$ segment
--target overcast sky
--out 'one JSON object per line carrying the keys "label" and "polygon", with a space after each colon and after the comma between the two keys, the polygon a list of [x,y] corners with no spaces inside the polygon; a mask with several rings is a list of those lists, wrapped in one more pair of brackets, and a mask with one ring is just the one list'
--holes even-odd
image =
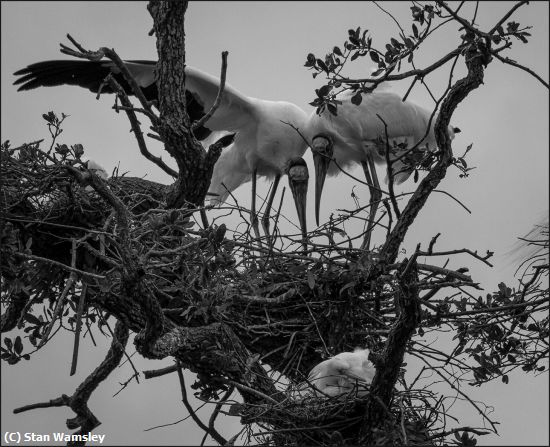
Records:
{"label": "overcast sky", "polygon": [[[443,233],[437,242],[440,250],[464,248],[495,251],[493,270],[464,256],[451,261],[451,267],[469,266],[473,277],[490,292],[503,280],[512,285],[513,267],[505,254],[517,238],[528,232],[534,223],[548,213],[548,91],[528,74],[495,61],[486,69],[485,82],[458,107],[452,123],[463,130],[453,142],[454,154],[462,154],[469,143],[474,143],[467,161],[476,168],[467,179],[461,179],[453,168],[438,188],[450,192],[471,210],[470,214],[444,194],[433,194],[427,207],[420,213],[404,244],[409,253],[419,241],[425,246],[436,233]],[[124,59],[156,59],[155,40],[147,35],[153,24],[143,2],[2,2],[1,69],[1,139],[10,139],[13,145],[49,137],[41,115],[49,110],[70,115],[60,142],[83,144],[87,155],[102,164],[110,172],[119,163],[121,170],[167,184],[169,177],[140,156],[124,113],[117,115],[111,110],[112,98],[106,97],[97,102],[89,91],[73,87],[46,88],[20,93],[13,85],[13,72],[37,61],[68,58],[57,51],[67,32],[90,50],[109,45]],[[309,112],[315,89],[323,83],[302,66],[309,51],[321,57],[335,45],[342,45],[350,28],[370,29],[374,45],[381,46],[398,33],[395,23],[371,2],[191,2],[186,16],[187,64],[218,76],[221,51],[229,51],[227,82],[247,95],[265,99],[291,101]],[[132,373],[126,364],[94,393],[89,405],[103,423],[95,432],[107,434],[108,444],[194,444],[203,436],[191,421],[144,433],[145,428],[172,422],[185,417],[175,375],[133,385],[114,398],[110,398]],[[12,408],[69,393],[97,365],[105,351],[105,342],[92,349],[89,338],[81,349],[78,375],[68,377],[72,339],[61,336],[29,361],[10,367],[2,364],[2,430],[42,433],[66,430],[64,420],[73,416],[66,408],[41,410],[12,416]],[[508,386],[496,382],[474,390],[476,398],[494,407],[493,418],[500,422],[500,436],[480,438],[480,444],[548,444],[548,375],[537,377],[514,374]],[[508,55],[548,80],[548,2],[532,2],[512,17],[523,25],[533,25],[529,46],[516,42]],[[322,202],[321,221],[338,208],[353,209],[352,189],[366,204],[369,189],[344,176],[327,179]],[[418,66],[426,66],[457,45],[459,33],[454,26],[438,32],[415,59]],[[512,6],[507,2],[480,3],[477,23],[486,30]],[[408,28],[409,3],[394,2],[382,5]],[[434,105],[426,91],[419,86],[409,98],[429,109]],[[479,426],[482,422],[472,409],[458,406],[466,425]],[[427,78],[428,85],[440,93],[446,82],[445,72]],[[367,60],[356,63],[348,74],[364,76],[372,66]],[[169,360],[154,362],[140,360],[135,357],[139,370],[169,365]],[[239,428],[238,419],[224,420],[222,431],[229,436]],[[249,205],[250,184],[241,186],[236,194],[242,204]],[[313,181],[308,198],[308,222],[313,223]],[[296,221],[294,206],[290,201],[282,210],[289,219]],[[473,3],[462,8],[468,18],[473,15]],[[405,93],[408,83],[392,86],[399,93]],[[414,186],[411,179],[399,190],[411,190]],[[382,242],[382,232],[374,234],[374,244]],[[259,192],[265,194],[268,185],[264,182]],[[305,157],[313,173],[310,155]],[[352,173],[362,178],[360,168]],[[159,154],[160,145],[152,145]],[[456,76],[465,72],[461,66]]]}

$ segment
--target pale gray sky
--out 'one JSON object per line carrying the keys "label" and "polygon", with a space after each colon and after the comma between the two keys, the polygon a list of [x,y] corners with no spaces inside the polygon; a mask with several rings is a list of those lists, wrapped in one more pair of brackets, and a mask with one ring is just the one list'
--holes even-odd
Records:
{"label": "pale gray sky", "polygon": [[[469,266],[473,277],[491,292],[501,280],[511,282],[513,270],[504,254],[548,209],[548,90],[527,74],[495,61],[486,71],[485,83],[458,107],[452,123],[463,130],[453,142],[454,154],[462,154],[468,144],[474,143],[468,163],[476,168],[467,179],[459,179],[457,170],[451,169],[439,189],[447,190],[470,208],[472,215],[442,194],[435,194],[415,222],[405,244],[409,252],[419,242],[426,244],[440,231],[439,249],[466,248],[495,251],[493,270],[463,257],[452,261],[454,266]],[[122,171],[165,183],[170,179],[140,156],[125,116],[111,111],[112,99],[106,97],[97,102],[89,91],[72,87],[46,88],[18,94],[11,73],[35,61],[67,58],[57,50],[68,32],[90,50],[105,45],[116,49],[123,59],[156,59],[155,40],[147,35],[153,24],[143,2],[1,2],[2,139],[18,144],[49,136],[41,114],[50,110],[68,115],[61,141],[70,144],[83,143],[87,155],[102,164],[109,173],[119,162]],[[186,19],[187,63],[218,76],[221,51],[229,51],[228,83],[251,97],[292,102],[309,112],[315,89],[323,83],[303,67],[307,52],[322,56],[335,45],[343,45],[348,28],[369,28],[375,45],[381,45],[397,33],[395,24],[372,3],[354,2],[191,2]],[[108,434],[108,444],[196,444],[203,436],[191,421],[145,433],[146,428],[185,418],[175,375],[131,386],[115,398],[110,398],[131,373],[126,364],[99,389],[89,404],[103,423],[96,432]],[[103,356],[106,345],[81,352],[78,374],[71,379],[68,375],[72,340],[61,336],[57,344],[53,343],[26,362],[10,367],[2,364],[2,430],[42,433],[65,430],[64,420],[73,415],[66,409],[48,409],[12,416],[12,408],[70,393]],[[533,378],[514,373],[508,386],[497,382],[471,390],[477,399],[495,407],[492,417],[500,422],[500,436],[481,437],[480,444],[548,445],[548,375]],[[548,2],[531,2],[512,18],[533,28],[529,46],[517,42],[509,56],[548,79]],[[343,176],[326,180],[321,217],[322,221],[338,208],[353,209],[352,188],[364,203],[368,200],[368,189]],[[440,31],[415,59],[419,67],[436,59],[456,45],[458,32]],[[492,24],[512,6],[507,2],[480,3],[477,22],[483,27]],[[395,2],[383,5],[404,24],[408,23],[409,3]],[[479,426],[481,421],[471,408],[456,407],[467,425]],[[428,108],[433,104],[425,91],[418,87],[409,98]],[[442,72],[426,79],[434,91],[440,91],[447,79]],[[135,358],[141,370],[169,364],[169,360],[154,363]],[[249,205],[249,184],[236,191],[241,204]],[[223,433],[230,435],[238,428],[238,420],[224,421]],[[357,63],[349,74],[360,74],[371,68],[368,61]],[[308,200],[308,222],[313,223],[313,183]],[[296,220],[292,202],[283,209],[290,219]],[[463,6],[469,17],[473,14],[473,2]],[[409,84],[396,84],[393,89],[403,93]],[[382,233],[374,235],[374,243],[381,242]],[[411,180],[402,189],[413,189]],[[312,171],[311,156],[305,157]],[[353,173],[362,176],[360,169]]]}

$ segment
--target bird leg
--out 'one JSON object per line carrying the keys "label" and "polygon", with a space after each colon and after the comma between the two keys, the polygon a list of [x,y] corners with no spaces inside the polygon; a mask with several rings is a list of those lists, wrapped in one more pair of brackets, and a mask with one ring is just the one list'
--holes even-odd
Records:
{"label": "bird leg", "polygon": [[273,183],[271,192],[262,219],[262,226],[266,235],[269,240],[269,229],[270,221],[269,223],[270,213],[271,209],[281,176],[280,174],[277,174],[275,178]]}
{"label": "bird leg", "polygon": [[256,191],[257,171],[255,168],[252,175],[252,191],[251,214],[251,225],[253,229],[255,237],[258,239],[260,246],[261,244],[261,235],[260,237],[258,218],[256,211]]}
{"label": "bird leg", "polygon": [[373,157],[369,154],[367,157],[367,162],[363,161],[361,162],[369,189],[370,197],[369,203],[370,207],[367,231],[363,242],[361,248],[368,251],[370,247],[371,233],[374,227],[375,215],[382,196],[374,162]]}

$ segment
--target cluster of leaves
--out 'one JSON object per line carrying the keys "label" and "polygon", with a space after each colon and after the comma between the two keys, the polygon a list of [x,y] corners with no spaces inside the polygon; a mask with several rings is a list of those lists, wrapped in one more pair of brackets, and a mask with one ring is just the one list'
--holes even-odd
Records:
{"label": "cluster of leaves", "polygon": [[30,354],[22,354],[23,350],[23,345],[22,340],[20,336],[16,336],[14,340],[7,337],[4,338],[4,343],[5,347],[0,347],[1,355],[0,353],[0,358],[6,362],[11,365],[18,363],[21,359],[30,360]]}
{"label": "cluster of leaves", "polygon": [[[425,313],[425,325],[429,327],[434,323],[439,326],[445,320],[455,327],[457,334],[452,338],[459,341],[450,358],[455,358],[464,353],[470,360],[466,369],[473,374],[472,385],[478,385],[500,377],[504,383],[508,383],[510,372],[519,367],[524,371],[542,372],[547,368],[545,364],[547,357],[550,332],[548,316],[544,317],[544,313],[548,308],[548,288],[530,285],[526,290],[514,290],[500,282],[496,292],[475,298],[468,296],[460,296],[456,298],[446,298],[434,306],[435,314]],[[460,368],[464,370],[464,363]]]}
{"label": "cluster of leaves", "polygon": [[[413,20],[420,23],[421,29],[413,22],[410,35],[405,35],[402,30],[397,37],[392,37],[389,42],[385,44],[385,51],[377,49],[372,46],[372,37],[368,35],[368,30],[361,31],[361,27],[348,30],[348,39],[343,43],[343,52],[340,47],[336,46],[322,59],[312,53],[308,54],[304,66],[309,69],[314,70],[313,76],[314,78],[323,73],[327,76],[328,83],[315,90],[317,97],[309,104],[315,107],[318,114],[324,113],[325,107],[332,115],[337,115],[337,106],[341,103],[335,98],[339,93],[349,90],[353,93],[350,99],[353,104],[360,106],[363,94],[372,92],[385,77],[379,78],[382,74],[389,75],[394,69],[401,70],[401,61],[406,59],[408,63],[412,63],[415,51],[426,37],[435,14],[441,15],[441,11],[431,5],[425,5],[421,8],[417,6],[411,7]],[[370,78],[359,82],[348,79],[341,74],[346,64],[368,55],[373,63],[377,65],[377,69],[370,74]],[[422,28],[426,22],[426,26]]]}

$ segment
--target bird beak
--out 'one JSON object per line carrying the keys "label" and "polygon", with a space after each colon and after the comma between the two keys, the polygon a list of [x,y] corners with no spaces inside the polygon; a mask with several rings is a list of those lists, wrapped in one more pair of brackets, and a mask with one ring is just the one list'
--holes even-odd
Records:
{"label": "bird beak", "polygon": [[306,208],[309,173],[307,166],[304,160],[302,158],[291,162],[288,169],[288,174],[289,184],[294,200],[298,216],[303,240],[304,250],[307,250],[306,238],[307,236]]}
{"label": "bird beak", "polygon": [[330,162],[332,158],[333,150],[333,144],[331,140],[323,136],[318,136],[313,139],[312,145],[312,149],[315,172],[315,210],[316,224],[319,225],[319,215],[320,201],[325,180]]}
{"label": "bird beak", "polygon": [[462,132],[461,131],[461,129],[457,127],[454,127],[453,130],[455,134],[458,133]]}

